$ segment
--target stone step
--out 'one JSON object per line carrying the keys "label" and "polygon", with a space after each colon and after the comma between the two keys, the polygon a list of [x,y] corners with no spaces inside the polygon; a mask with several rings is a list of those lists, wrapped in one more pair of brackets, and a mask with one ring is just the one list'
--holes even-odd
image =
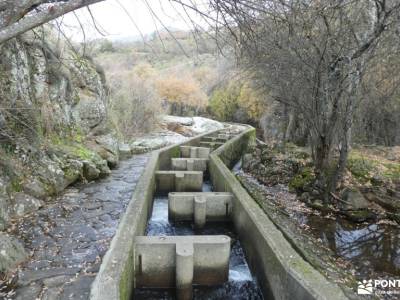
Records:
{"label": "stone step", "polygon": [[204,158],[172,158],[171,161],[171,165],[173,170],[194,171],[203,171],[203,172],[207,170],[208,159]]}
{"label": "stone step", "polygon": [[181,193],[171,192],[167,195],[169,199],[168,204],[168,216],[171,221],[194,221],[196,228],[201,228],[205,225],[206,221],[228,221],[231,215],[233,204],[233,196],[231,193],[221,192],[183,192]]}
{"label": "stone step", "polygon": [[203,183],[203,172],[199,171],[155,171],[156,179],[156,190],[160,192],[178,192],[201,191]]}
{"label": "stone step", "polygon": [[219,285],[224,283],[228,280],[229,270],[229,263],[231,239],[227,236],[223,235],[214,235],[210,236],[139,236],[135,237],[134,247],[135,285],[138,288],[177,288],[177,299],[192,299],[192,284],[201,285]]}
{"label": "stone step", "polygon": [[210,149],[206,147],[202,147],[186,146],[180,146],[181,157],[184,158],[208,158],[208,157],[210,153]]}

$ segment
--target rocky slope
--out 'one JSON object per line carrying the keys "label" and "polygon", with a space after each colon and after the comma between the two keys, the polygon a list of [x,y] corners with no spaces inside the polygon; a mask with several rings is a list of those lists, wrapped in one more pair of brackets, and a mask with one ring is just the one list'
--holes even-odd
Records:
{"label": "rocky slope", "polygon": [[[102,72],[88,59],[77,55],[72,48],[43,29],[46,34],[45,40],[37,33],[31,32],[17,39],[12,40],[0,46],[0,230],[6,230],[11,219],[34,211],[41,207],[49,197],[59,193],[67,186],[79,179],[90,180],[109,174],[110,168],[118,162],[118,144],[107,124],[107,90]],[[8,268],[12,263],[21,260],[24,255],[15,255],[15,259],[10,259],[5,251],[0,254],[0,260],[7,263],[0,263],[0,272]],[[0,243],[6,245],[10,249],[16,249],[23,252],[14,239],[9,238],[6,234],[1,234]]]}
{"label": "rocky slope", "polygon": [[193,135],[224,127],[221,123],[199,117],[189,118],[165,117],[161,122],[160,130],[136,140],[129,144],[120,144],[117,139],[107,117],[108,94],[104,75],[101,69],[89,58],[78,54],[72,45],[57,37],[45,27],[35,32],[31,32],[0,46],[0,234],[0,246],[6,250],[0,252],[0,275],[24,259],[26,254],[18,241],[5,233],[11,231],[10,225],[14,219],[37,211],[67,187],[77,181],[91,181],[110,174],[110,169],[116,166],[121,156],[144,152],[182,141]]}

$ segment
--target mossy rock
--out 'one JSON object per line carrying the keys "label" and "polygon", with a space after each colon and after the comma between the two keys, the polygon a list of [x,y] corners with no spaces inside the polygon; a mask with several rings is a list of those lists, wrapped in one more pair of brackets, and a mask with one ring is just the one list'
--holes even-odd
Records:
{"label": "mossy rock", "polygon": [[12,268],[16,267],[20,263],[26,259],[28,255],[21,243],[16,239],[0,231],[0,272],[6,272]]}

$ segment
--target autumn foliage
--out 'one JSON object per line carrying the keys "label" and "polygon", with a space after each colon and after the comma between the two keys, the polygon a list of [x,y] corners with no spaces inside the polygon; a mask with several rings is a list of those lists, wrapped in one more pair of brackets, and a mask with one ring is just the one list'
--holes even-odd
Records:
{"label": "autumn foliage", "polygon": [[196,113],[203,109],[207,106],[208,100],[207,95],[202,90],[198,82],[189,75],[179,77],[175,74],[170,76],[160,78],[156,83],[157,90],[160,96],[165,102],[169,104],[172,115],[173,114],[185,115],[191,112]]}

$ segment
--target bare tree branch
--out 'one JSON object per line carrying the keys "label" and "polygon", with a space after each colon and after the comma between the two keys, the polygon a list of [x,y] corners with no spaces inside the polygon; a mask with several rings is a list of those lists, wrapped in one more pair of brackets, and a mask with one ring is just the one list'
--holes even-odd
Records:
{"label": "bare tree branch", "polygon": [[[105,1],[103,0],[69,0],[69,1],[57,4],[51,5],[46,7],[42,10],[38,12],[32,12],[27,15],[24,15],[23,18],[18,21],[10,23],[10,24],[3,27],[0,31],[0,44],[1,44],[29,30],[44,24],[67,13],[75,10],[95,3]],[[42,4],[47,4],[54,1],[45,1],[31,1],[35,6]]]}

